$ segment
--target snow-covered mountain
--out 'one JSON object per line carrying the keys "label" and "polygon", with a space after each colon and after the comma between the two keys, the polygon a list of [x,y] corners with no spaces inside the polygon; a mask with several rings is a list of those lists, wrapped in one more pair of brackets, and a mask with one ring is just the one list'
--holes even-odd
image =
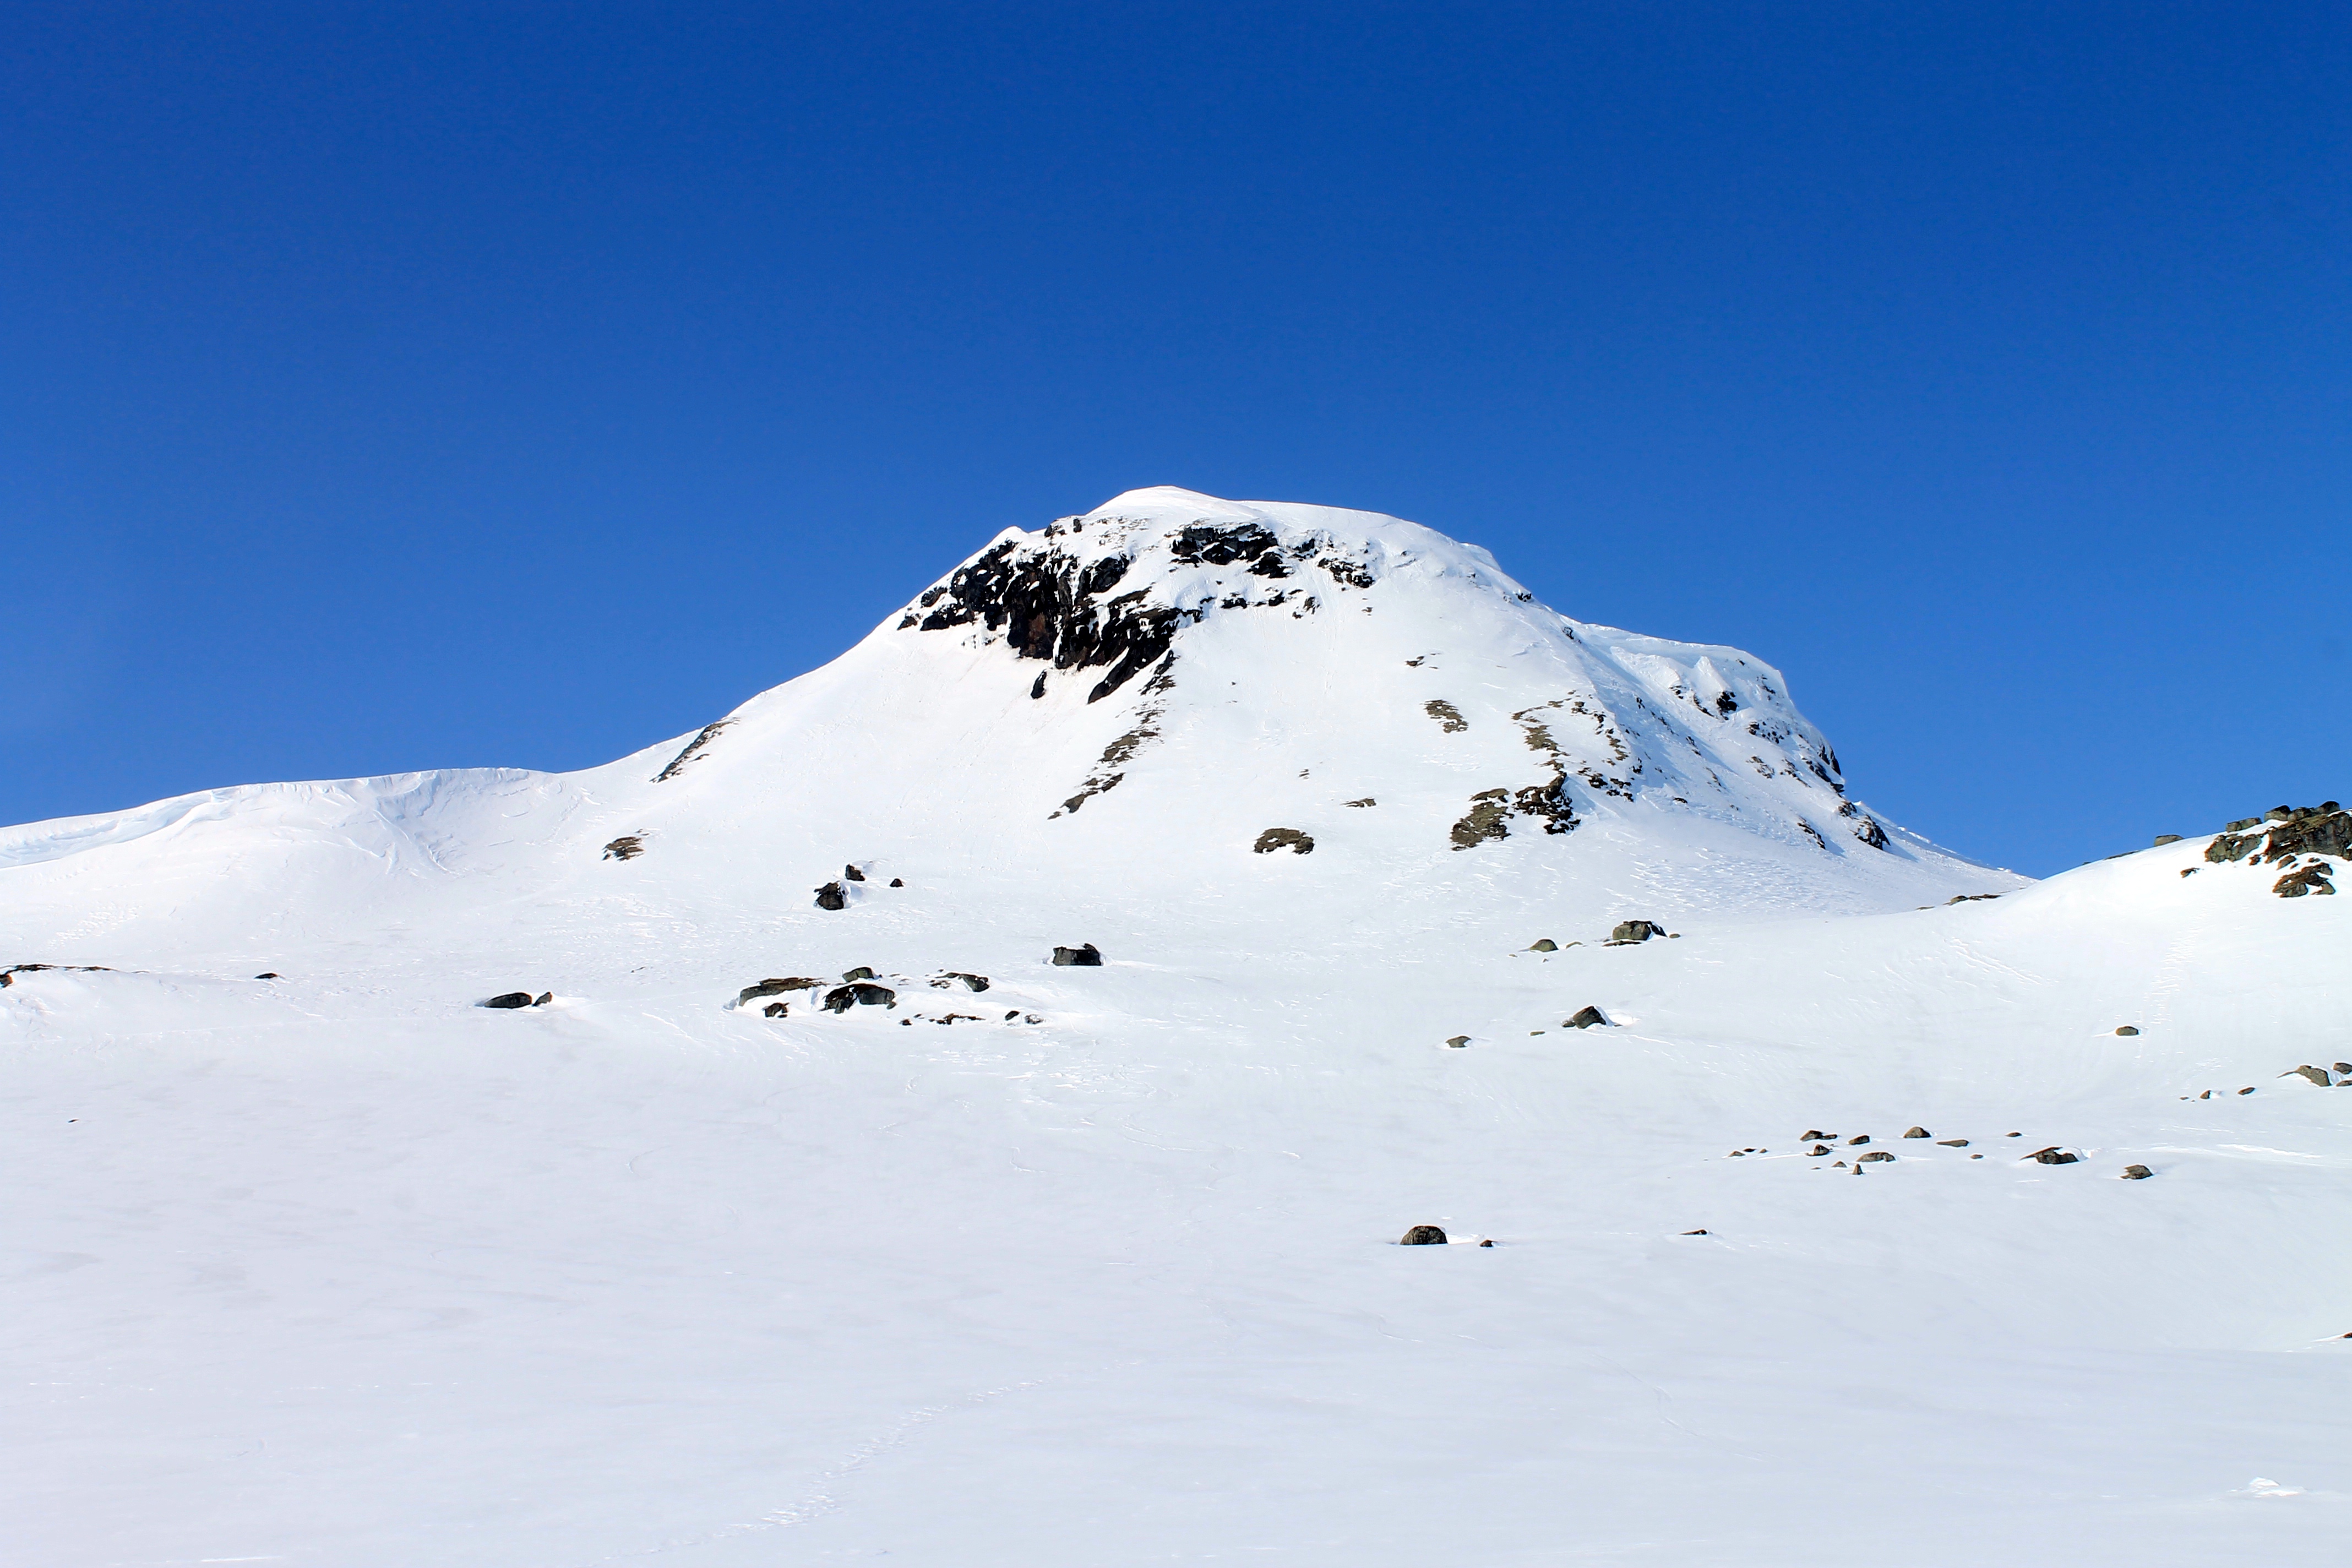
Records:
{"label": "snow-covered mountain", "polygon": [[[1025,1566],[1256,1557],[1310,1564],[2090,1561],[2334,1563],[2351,1492],[2352,1268],[2312,1238],[2352,1165],[2342,960],[2352,928],[2326,878],[2352,838],[2335,805],[2168,843],[2039,884],[1946,853],[1851,796],[1832,750],[1759,658],[1564,619],[1477,550],[1393,518],[1159,489],[991,542],[837,660],[677,739],[579,774],[481,770],[216,790],[123,812],[0,830],[0,1033],[10,1068],[12,1409],[0,1450],[26,1493],[16,1556],[46,1564],[248,1558],[339,1565],[896,1561]],[[1468,1246],[1397,1247],[1416,1223]]]}
{"label": "snow-covered mountain", "polygon": [[[1136,491],[1030,534],[1009,530],[832,664],[755,698],[695,734],[576,775],[482,770],[212,791],[127,812],[0,831],[0,866],[58,865],[16,879],[15,898],[38,903],[50,886],[73,908],[105,880],[124,942],[191,924],[266,963],[292,922],[416,918],[431,907],[477,908],[488,877],[516,897],[662,899],[686,919],[712,901],[796,911],[854,861],[940,889],[977,878],[1024,901],[1150,897],[1200,901],[1204,920],[1255,889],[1352,909],[1374,877],[1413,902],[1478,896],[1548,914],[1749,918],[1803,910],[1865,911],[2021,885],[1936,848],[1850,799],[1832,748],[1793,706],[1779,671],[1738,649],[1664,641],[1571,621],[1538,605],[1483,551],[1392,518],[1312,506],[1243,503],[1165,489]],[[1269,828],[1300,836],[1271,863],[1256,847]]]}

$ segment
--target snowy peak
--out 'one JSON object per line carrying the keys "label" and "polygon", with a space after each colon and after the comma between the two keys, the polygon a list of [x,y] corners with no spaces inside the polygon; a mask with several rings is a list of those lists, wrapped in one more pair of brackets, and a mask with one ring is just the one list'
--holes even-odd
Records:
{"label": "snowy peak", "polygon": [[1000,637],[1016,657],[1049,662],[1055,670],[1102,671],[1087,694],[1089,703],[1107,698],[1149,667],[1168,667],[1177,632],[1219,610],[1286,609],[1296,618],[1317,612],[1328,594],[1367,589],[1409,568],[1477,580],[1524,602],[1531,596],[1500,573],[1486,553],[1400,520],[1325,508],[1228,501],[1171,487],[1129,491],[1088,513],[1057,520],[1034,533],[1011,530],[920,596],[898,620],[898,629],[935,632],[978,626],[982,645]]}
{"label": "snowy peak", "polygon": [[[1723,820],[1819,851],[1911,851],[1922,842],[1887,829],[1847,795],[1834,751],[1790,700],[1779,671],[1733,647],[1676,643],[1579,622],[1542,606],[1485,551],[1412,522],[1366,512],[1287,503],[1236,502],[1163,486],[1132,492],[1034,531],[1009,531],[917,598],[891,625],[906,638],[947,637],[1025,679],[1033,700],[1074,688],[1089,706],[1118,697],[1127,718],[1061,816],[1124,782],[1144,744],[1170,731],[1187,659],[1202,664],[1210,695],[1227,704],[1244,689],[1258,717],[1294,735],[1310,727],[1284,719],[1285,687],[1349,688],[1359,725],[1391,734],[1394,763],[1420,754],[1449,774],[1504,741],[1447,828],[1452,847],[1465,850],[1524,831],[1564,835],[1592,816],[1639,803]],[[1467,686],[1438,678],[1475,665],[1479,673]],[[1478,741],[1429,742],[1478,730]],[[1389,768],[1381,784],[1409,790]]]}

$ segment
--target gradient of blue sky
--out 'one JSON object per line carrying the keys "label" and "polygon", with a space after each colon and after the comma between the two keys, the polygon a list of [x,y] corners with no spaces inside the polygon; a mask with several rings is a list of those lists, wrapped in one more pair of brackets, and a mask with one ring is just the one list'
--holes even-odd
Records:
{"label": "gradient of blue sky", "polygon": [[1481,543],[1564,613],[1666,636],[1738,644],[1782,666],[1865,800],[1959,850],[2040,873],[2285,801],[2352,795],[2346,715],[2352,374],[2352,13],[2333,5],[115,5],[10,6],[0,99],[0,821],[95,811],[219,784],[479,764],[586,766],[688,729],[835,654],[986,538],[1151,483],[1391,510]]}

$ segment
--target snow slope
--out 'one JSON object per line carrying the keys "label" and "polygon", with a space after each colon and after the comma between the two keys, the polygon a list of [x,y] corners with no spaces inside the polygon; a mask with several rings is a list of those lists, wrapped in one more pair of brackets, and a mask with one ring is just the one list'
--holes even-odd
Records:
{"label": "snow slope", "polygon": [[[992,544],[830,666],[756,698],[709,730],[576,775],[485,770],[215,791],[119,814],[0,830],[0,964],[43,961],[0,993],[9,1171],[5,1560],[47,1565],[249,1559],[331,1565],[819,1563],[1447,1564],[2340,1561],[2352,1489],[2352,1268],[2326,1240],[2352,1152],[2352,1099],[2283,1070],[2352,1056],[2340,982],[2350,918],[2332,897],[2273,897],[2281,866],[2208,858],[2201,836],[2035,884],[1946,854],[1848,798],[1833,752],[1759,659],[1564,620],[1470,547],[1391,518],[1153,489]],[[860,965],[897,1001],[827,1014],[813,1004]],[[1415,1222],[1496,1247],[1395,1247]],[[1312,852],[1253,848],[1269,827],[1311,837]],[[513,988],[554,998],[514,1012],[474,1005]],[[1680,934],[1607,946],[1633,917]],[[827,984],[736,1001],[767,975]],[[1100,968],[1045,962],[1091,942]]]}

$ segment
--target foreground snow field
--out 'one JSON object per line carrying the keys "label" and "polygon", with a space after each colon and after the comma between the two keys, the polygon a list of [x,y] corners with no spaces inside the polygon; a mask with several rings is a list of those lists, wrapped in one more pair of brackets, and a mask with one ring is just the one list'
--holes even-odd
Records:
{"label": "foreground snow field", "polygon": [[[833,665],[755,699],[721,724],[583,774],[487,771],[219,791],[114,815],[0,830],[0,966],[37,962],[0,992],[8,1183],[5,1562],[38,1565],[269,1562],[341,1568],[893,1561],[952,1568],[1210,1561],[1342,1565],[2341,1563],[2352,1527],[2351,1262],[2335,1239],[2351,1159],[2347,900],[2273,893],[2287,865],[2210,858],[2204,834],[2036,883],[1951,857],[1859,805],[1777,673],[1750,656],[1564,622],[1475,551],[1392,519],[1150,490],[998,543]],[[862,966],[890,1001],[822,1006]],[[1608,945],[1632,919],[1676,933]],[[1454,1245],[1396,1247],[1421,1222]]]}

